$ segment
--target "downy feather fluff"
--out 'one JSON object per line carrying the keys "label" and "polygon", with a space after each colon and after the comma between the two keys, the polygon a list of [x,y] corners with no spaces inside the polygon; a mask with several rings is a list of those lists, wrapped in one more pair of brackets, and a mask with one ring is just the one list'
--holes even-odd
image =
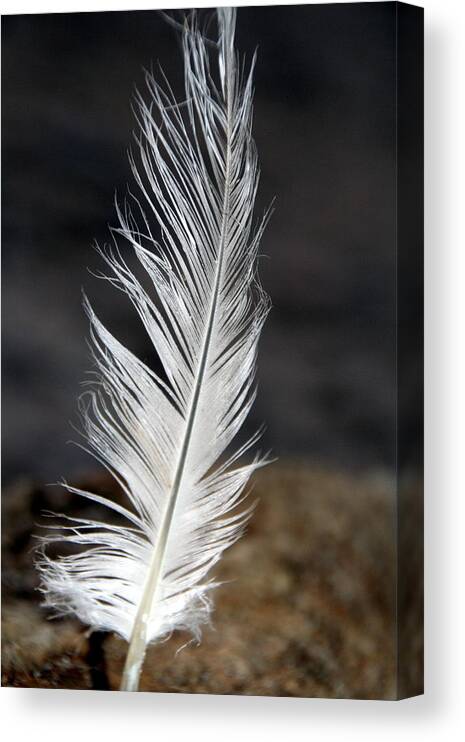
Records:
{"label": "downy feather fluff", "polygon": [[[254,401],[257,344],[269,303],[256,278],[256,257],[264,222],[254,231],[251,223],[258,180],[257,154],[251,137],[253,64],[246,75],[234,51],[235,9],[217,9],[218,43],[207,42],[193,15],[183,30],[185,100],[177,104],[166,78],[158,85],[152,73],[146,73],[147,101],[138,93],[136,111],[140,131],[136,137],[138,157],[130,162],[142,196],[117,209],[119,225],[114,231],[114,245],[101,251],[111,273],[107,278],[130,299],[165,369],[162,379],[110,334],[85,301],[90,322],[93,353],[99,380],[82,404],[85,433],[91,453],[112,472],[127,498],[127,507],[97,495],[68,486],[68,490],[107,507],[126,519],[126,526],[75,518],[44,539],[45,544],[60,540],[81,547],[72,554],[52,560],[44,548],[38,563],[46,604],[60,614],[73,613],[92,628],[116,632],[130,643],[121,688],[135,691],[147,644],[167,637],[174,629],[187,629],[197,638],[211,611],[210,590],[216,585],[207,575],[223,553],[241,535],[251,509],[237,509],[252,471],[265,462],[257,456],[251,463],[240,465],[237,460],[256,442],[258,434],[231,452],[231,446]],[[129,267],[120,246],[129,242],[149,280],[149,291]],[[161,238],[158,242],[151,232],[157,222]]]}

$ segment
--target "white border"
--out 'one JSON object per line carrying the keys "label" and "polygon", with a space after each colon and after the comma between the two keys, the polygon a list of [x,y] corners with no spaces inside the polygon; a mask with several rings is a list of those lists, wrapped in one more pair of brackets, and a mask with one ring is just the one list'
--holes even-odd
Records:
{"label": "white border", "polygon": [[[312,739],[392,742],[395,738],[423,741],[463,739],[463,726],[464,609],[464,581],[463,577],[465,509],[464,446],[465,333],[463,320],[465,313],[465,232],[464,228],[465,192],[464,138],[465,134],[464,0],[425,0],[426,42],[426,488],[426,546],[427,656],[425,697],[399,703],[377,702],[141,694],[128,694],[2,689],[0,695],[2,726],[6,739],[67,742],[99,740],[113,742],[142,739],[143,735],[161,742],[174,739],[199,740],[267,740]],[[104,0],[65,2],[61,0],[4,0],[1,13],[48,12],[186,7],[189,3]],[[197,7],[213,3],[195,2]]]}

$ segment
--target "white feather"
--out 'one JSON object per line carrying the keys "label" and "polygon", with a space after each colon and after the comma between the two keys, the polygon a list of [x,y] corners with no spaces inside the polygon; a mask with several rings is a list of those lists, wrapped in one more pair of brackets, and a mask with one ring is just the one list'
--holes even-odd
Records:
{"label": "white feather", "polygon": [[[135,199],[139,224],[128,206],[118,212],[115,246],[102,252],[111,270],[110,280],[130,298],[159,356],[167,381],[161,379],[110,334],[87,304],[95,362],[101,380],[84,409],[85,435],[94,454],[114,475],[128,498],[128,508],[91,493],[67,488],[112,509],[129,521],[126,527],[78,519],[45,541],[62,540],[84,547],[74,554],[51,560],[44,551],[39,562],[46,603],[60,613],[72,613],[94,628],[114,631],[131,643],[122,688],[135,689],[147,643],[163,639],[175,629],[187,629],[197,638],[211,611],[210,590],[216,584],[206,577],[223,553],[240,536],[251,509],[237,511],[251,473],[264,462],[259,458],[239,467],[235,462],[258,439],[256,435],[223,460],[249,412],[254,399],[257,344],[269,304],[255,277],[257,249],[264,223],[253,233],[252,218],[258,179],[257,155],[251,135],[252,113],[252,69],[244,79],[234,49],[235,9],[218,9],[218,71],[211,70],[211,53],[193,18],[183,32],[186,101],[178,105],[166,80],[159,86],[151,73],[145,74],[150,100],[137,96],[139,165],[131,158],[133,171],[142,193],[141,201]],[[129,242],[154,288],[154,299],[129,268],[116,242],[119,237]],[[150,223],[153,218],[161,226],[161,244],[153,238]]]}

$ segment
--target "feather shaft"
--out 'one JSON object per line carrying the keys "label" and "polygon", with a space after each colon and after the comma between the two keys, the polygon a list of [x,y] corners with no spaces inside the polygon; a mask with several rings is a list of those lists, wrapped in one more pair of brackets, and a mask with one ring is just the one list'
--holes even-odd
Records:
{"label": "feather shaft", "polygon": [[123,672],[120,690],[127,691],[134,691],[138,689],[139,678],[145,655],[147,643],[147,617],[150,613],[155,598],[171,523],[183,475],[203,381],[207,364],[213,328],[217,311],[218,300],[223,271],[223,261],[225,245],[227,241],[228,226],[230,211],[230,202],[231,116],[231,81],[232,51],[231,46],[227,43],[225,56],[226,74],[226,101],[227,117],[226,134],[225,181],[220,239],[212,298],[207,321],[193,394],[180,455],[172,488],[154,551],[147,582],[136,617]]}

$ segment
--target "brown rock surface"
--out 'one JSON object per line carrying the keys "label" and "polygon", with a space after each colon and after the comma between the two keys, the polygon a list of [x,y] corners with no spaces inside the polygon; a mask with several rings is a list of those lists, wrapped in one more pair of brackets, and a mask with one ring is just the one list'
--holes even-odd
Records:
{"label": "brown rock surface", "polygon": [[[216,574],[225,583],[216,590],[213,628],[206,627],[201,646],[191,644],[175,654],[190,638],[178,632],[169,640],[148,650],[140,690],[175,692],[363,698],[395,698],[394,563],[394,485],[384,473],[348,474],[332,472],[300,462],[275,463],[258,473],[254,492],[260,502],[246,535],[226,554]],[[87,628],[73,620],[49,620],[40,606],[31,548],[41,510],[50,509],[99,517],[98,509],[91,503],[77,500],[62,490],[34,488],[25,481],[4,494],[3,582],[4,594],[2,684],[27,687],[118,688],[126,645],[120,638],[99,633],[88,637]],[[104,476],[82,484],[107,494],[113,484]]]}

